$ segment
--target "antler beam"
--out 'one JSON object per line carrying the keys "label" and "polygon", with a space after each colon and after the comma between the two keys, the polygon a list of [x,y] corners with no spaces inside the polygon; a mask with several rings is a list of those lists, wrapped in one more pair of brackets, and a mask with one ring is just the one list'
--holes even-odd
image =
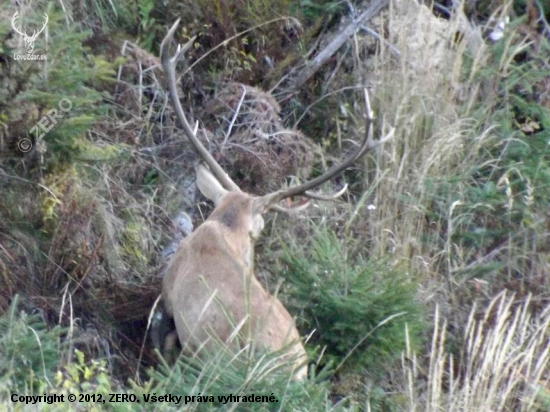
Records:
{"label": "antler beam", "polygon": [[[373,113],[371,108],[367,88],[364,89],[365,97],[365,101],[367,114],[365,136],[358,149],[353,153],[344,161],[340,164],[335,166],[324,174],[316,178],[297,186],[288,189],[284,191],[280,191],[277,197],[277,201],[290,197],[301,195],[311,198],[319,198],[319,195],[307,191],[320,185],[343,172],[347,168],[360,158],[375,148],[389,140],[393,137],[394,131],[393,127],[386,136],[378,141],[374,141],[372,137],[372,127]],[[344,193],[345,190],[333,195],[327,200],[331,200]]]}
{"label": "antler beam", "polygon": [[169,53],[169,46],[172,41],[180,21],[179,18],[168,32],[161,44],[161,48],[160,52],[162,64],[166,74],[171,99],[179,121],[185,133],[194,146],[217,179],[227,190],[240,192],[242,190],[231,179],[223,169],[201,143],[186,117],[178,97],[176,76],[175,72],[176,66],[186,51],[190,49],[197,36],[191,38],[184,46],[178,45],[176,52],[172,57]]}

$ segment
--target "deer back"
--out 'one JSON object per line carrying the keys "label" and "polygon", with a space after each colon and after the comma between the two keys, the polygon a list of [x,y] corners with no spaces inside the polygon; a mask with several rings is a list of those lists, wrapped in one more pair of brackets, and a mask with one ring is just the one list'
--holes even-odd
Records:
{"label": "deer back", "polygon": [[[304,363],[306,354],[291,316],[278,299],[267,292],[255,277],[253,271],[253,254],[254,242],[263,227],[263,219],[261,215],[269,205],[269,198],[251,196],[242,192],[227,192],[202,165],[197,170],[197,184],[203,194],[213,200],[216,206],[209,218],[182,242],[169,263],[163,282],[163,299],[166,311],[174,320],[181,346],[192,353],[213,340],[237,347],[253,341],[256,346],[278,351],[286,346]],[[306,370],[302,367],[301,376],[305,376]]]}

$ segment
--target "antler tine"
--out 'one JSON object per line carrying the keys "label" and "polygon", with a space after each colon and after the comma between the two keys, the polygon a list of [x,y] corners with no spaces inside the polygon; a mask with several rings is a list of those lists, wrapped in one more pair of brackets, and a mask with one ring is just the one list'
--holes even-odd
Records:
{"label": "antler tine", "polygon": [[176,67],[177,63],[191,46],[196,38],[196,36],[189,40],[183,47],[178,45],[177,50],[174,56],[170,56],[169,51],[169,46],[172,41],[180,21],[179,18],[170,29],[161,44],[160,52],[162,65],[166,74],[170,95],[179,121],[185,133],[191,142],[211,171],[218,180],[227,190],[241,192],[240,188],[236,185],[203,145],[192,128],[185,115],[177,94]]}
{"label": "antler tine", "polygon": [[339,191],[328,195],[321,194],[308,191],[304,192],[304,196],[311,199],[326,201],[331,201],[336,199],[340,197],[347,191],[348,186],[347,182]]}
{"label": "antler tine", "polygon": [[[347,182],[342,189],[335,193],[328,195],[310,192],[307,191],[303,193],[304,196],[310,199],[325,201],[331,201],[335,200],[344,194],[347,191],[348,185]],[[269,207],[272,209],[281,212],[290,213],[294,213],[302,211],[308,208],[310,204],[310,200],[298,206],[292,207],[285,207],[278,204],[274,204]]]}
{"label": "antler tine", "polygon": [[306,191],[318,186],[341,173],[358,159],[370,151],[389,140],[393,137],[394,129],[392,128],[388,134],[383,138],[375,142],[372,137],[372,123],[373,115],[368,97],[368,92],[365,88],[365,101],[367,108],[367,115],[365,136],[358,149],[343,162],[335,166],[324,174],[300,185],[279,192],[274,199],[275,202],[292,196],[303,195],[312,198],[311,193]]}
{"label": "antler tine", "polygon": [[[324,201],[331,201],[335,200],[344,194],[347,190],[348,186],[347,182],[338,192],[328,195],[310,192],[304,192],[303,196],[312,199]],[[309,199],[307,202],[298,206],[292,207],[285,207],[278,204],[274,204],[269,207],[272,209],[280,212],[291,213],[295,213],[307,209],[310,204]]]}
{"label": "antler tine", "polygon": [[280,212],[285,212],[283,213],[291,214],[299,212],[304,210],[308,208],[310,204],[309,199],[307,202],[301,205],[294,207],[285,207],[278,204],[274,204],[270,206],[270,209]]}

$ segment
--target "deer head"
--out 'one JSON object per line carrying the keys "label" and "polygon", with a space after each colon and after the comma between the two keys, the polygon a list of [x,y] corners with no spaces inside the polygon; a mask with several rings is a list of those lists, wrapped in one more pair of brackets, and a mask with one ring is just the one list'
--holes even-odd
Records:
{"label": "deer head", "polygon": [[25,43],[27,54],[32,54],[34,48],[35,42],[38,36],[45,28],[48,22],[49,18],[47,14],[44,14],[44,23],[41,29],[38,31],[35,30],[31,36],[27,35],[26,32],[22,32],[20,26],[18,28],[16,22],[19,17],[17,10],[12,19],[12,26],[15,31],[22,36]]}
{"label": "deer head", "polygon": [[175,68],[179,59],[192,44],[193,39],[171,56],[168,50],[178,25],[179,19],[169,31],[161,45],[161,59],[166,75],[171,99],[178,119],[187,137],[205,162],[196,166],[197,184],[202,194],[214,203],[215,208],[207,220],[183,240],[168,265],[163,282],[162,297],[166,314],[173,318],[181,346],[188,351],[195,351],[214,340],[239,347],[252,342],[256,345],[272,350],[278,350],[288,347],[295,360],[294,375],[298,380],[307,376],[305,364],[307,357],[292,317],[279,300],[265,291],[253,274],[253,262],[254,242],[259,236],[264,225],[262,215],[270,209],[289,211],[278,204],[281,200],[298,195],[313,198],[328,198],[309,191],[341,173],[359,158],[385,140],[390,139],[390,135],[375,144],[371,135],[371,115],[368,116],[366,136],[357,149],[342,163],[334,167],[321,176],[297,186],[260,196],[245,193],[230,178],[197,138],[196,132],[189,123],[178,98]]}

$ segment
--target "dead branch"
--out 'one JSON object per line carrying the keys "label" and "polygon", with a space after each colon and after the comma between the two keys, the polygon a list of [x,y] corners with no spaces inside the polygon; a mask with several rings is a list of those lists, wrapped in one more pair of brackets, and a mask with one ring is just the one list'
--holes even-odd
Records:
{"label": "dead branch", "polygon": [[351,21],[345,28],[335,35],[328,45],[311,60],[304,65],[301,69],[296,71],[288,83],[292,90],[297,90],[326,63],[355,32],[360,29],[363,24],[370,19],[378,14],[383,7],[387,5],[388,0],[374,0],[369,8],[362,13],[356,18]]}

